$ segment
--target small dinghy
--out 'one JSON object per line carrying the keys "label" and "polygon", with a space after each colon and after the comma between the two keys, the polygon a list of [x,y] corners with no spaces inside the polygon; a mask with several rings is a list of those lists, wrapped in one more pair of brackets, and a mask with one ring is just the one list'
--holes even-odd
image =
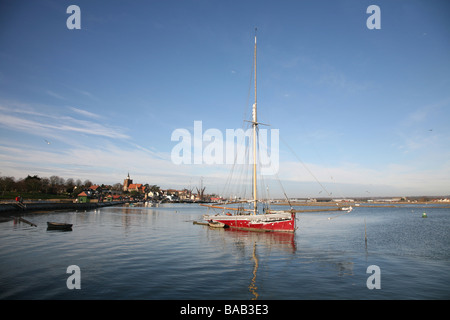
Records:
{"label": "small dinghy", "polygon": [[226,226],[225,224],[217,221],[213,221],[211,219],[208,223],[209,226],[215,228],[225,228]]}
{"label": "small dinghy", "polygon": [[72,228],[72,224],[63,223],[53,222],[47,222],[48,229],[57,230],[71,230]]}

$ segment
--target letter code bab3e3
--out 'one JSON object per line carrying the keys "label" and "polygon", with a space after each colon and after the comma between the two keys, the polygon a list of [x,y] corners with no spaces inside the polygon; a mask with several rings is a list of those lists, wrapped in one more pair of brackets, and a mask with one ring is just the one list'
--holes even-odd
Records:
{"label": "letter code bab3e3", "polygon": [[269,311],[269,306],[264,304],[239,304],[231,305],[225,304],[223,308],[217,307],[194,306],[194,305],[187,304],[187,306],[181,307],[180,314],[183,315],[203,315],[208,317],[211,317],[214,313],[218,314],[229,315],[268,315]]}

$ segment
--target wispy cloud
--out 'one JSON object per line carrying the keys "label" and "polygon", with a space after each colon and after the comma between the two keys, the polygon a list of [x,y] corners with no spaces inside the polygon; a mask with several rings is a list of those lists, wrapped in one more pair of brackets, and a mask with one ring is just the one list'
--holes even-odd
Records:
{"label": "wispy cloud", "polygon": [[442,100],[419,107],[404,116],[399,123],[396,129],[396,133],[400,140],[396,145],[402,152],[406,153],[433,148],[437,148],[439,153],[440,152],[447,149],[448,141],[448,136],[441,134],[447,129],[434,127],[437,123],[436,119],[447,116],[441,112],[450,106],[450,97]]}
{"label": "wispy cloud", "polygon": [[[32,134],[46,137],[55,136],[66,133],[79,133],[110,138],[129,139],[128,135],[124,133],[124,129],[110,126],[94,121],[79,119],[70,116],[53,113],[45,113],[36,111],[32,109],[14,108],[0,106],[3,115],[0,119],[0,125],[15,131],[21,131]],[[81,109],[70,107],[71,110],[90,118],[98,119],[99,116],[90,112]]]}
{"label": "wispy cloud", "polygon": [[410,127],[416,125],[420,123],[424,123],[431,115],[437,113],[441,110],[450,106],[450,97],[431,103],[429,103],[418,108],[406,115],[400,124],[404,127]]}
{"label": "wispy cloud", "polygon": [[101,116],[97,114],[81,109],[73,107],[69,107],[70,110],[74,111],[74,112],[84,116],[90,118],[98,119],[102,117]]}
{"label": "wispy cloud", "polygon": [[80,95],[96,101],[99,101],[98,97],[97,97],[92,93],[86,90],[73,87],[73,86],[72,86],[68,88]]}
{"label": "wispy cloud", "polygon": [[344,90],[350,93],[354,93],[366,90],[367,89],[367,85],[360,83],[358,83],[348,78],[344,73],[334,71],[330,71],[321,75],[317,83],[321,85],[326,85],[335,88],[339,90]]}
{"label": "wispy cloud", "polygon": [[304,80],[319,86],[325,86],[333,89],[342,90],[347,93],[356,93],[367,90],[369,86],[368,82],[364,81],[362,82],[358,79],[354,79],[346,72],[335,66],[320,61],[315,58],[297,55],[289,55],[279,62],[281,68],[291,71],[302,68],[301,74],[304,69],[310,70],[315,79]]}
{"label": "wispy cloud", "polygon": [[[121,182],[128,171],[135,177],[135,181],[156,184],[167,187],[186,186],[197,168],[192,166],[187,168],[178,166],[172,163],[170,155],[163,152],[154,151],[139,145],[133,141],[132,137],[125,133],[128,129],[100,122],[99,118],[105,120],[97,114],[75,107],[57,108],[46,106],[38,109],[29,105],[17,103],[2,103],[0,107],[0,128],[8,134],[0,136],[0,164],[2,175],[9,175],[20,178],[29,174],[37,174],[41,176],[58,175],[65,178],[72,178],[89,179],[94,182],[103,183],[112,183]],[[24,141],[15,137],[29,135]],[[21,132],[19,136],[13,132]],[[36,139],[36,135],[43,138]],[[50,144],[44,142],[49,139]]]}
{"label": "wispy cloud", "polygon": [[59,94],[54,92],[55,91],[49,90],[47,90],[46,93],[51,96],[62,100],[67,100],[64,97]]}
{"label": "wispy cloud", "polygon": [[327,167],[311,163],[305,164],[308,169],[304,168],[301,163],[291,162],[280,163],[280,171],[279,175],[280,179],[293,185],[293,184],[309,183],[310,190],[297,190],[311,196],[321,196],[326,196],[326,192],[323,192],[322,186],[335,197],[344,196],[385,196],[397,192],[397,195],[416,195],[420,194],[429,195],[439,195],[447,190],[450,183],[450,166],[443,166],[438,171],[431,167],[423,170],[418,170],[417,166],[413,164],[389,164],[376,170],[356,163],[346,163],[333,167]]}
{"label": "wispy cloud", "polygon": [[157,155],[144,148],[131,144],[123,145],[113,142],[108,142],[101,146],[82,145],[66,149],[56,148],[52,145],[43,147],[25,144],[13,145],[7,142],[0,141],[0,160],[2,171],[7,171],[7,174],[20,179],[28,174],[36,174],[42,176],[58,175],[65,178],[72,178],[89,179],[95,183],[113,183],[122,182],[128,171],[137,183],[145,183],[156,184],[166,187],[186,187],[193,175],[191,171],[196,169],[193,165],[188,168],[176,165],[171,162],[169,155],[161,154]]}

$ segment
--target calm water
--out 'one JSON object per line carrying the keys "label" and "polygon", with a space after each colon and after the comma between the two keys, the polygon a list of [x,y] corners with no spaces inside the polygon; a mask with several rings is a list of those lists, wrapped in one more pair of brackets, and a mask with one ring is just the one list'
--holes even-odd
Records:
{"label": "calm water", "polygon": [[[157,208],[135,207],[112,207],[84,212],[58,212],[30,214],[25,218],[38,225],[33,227],[23,223],[16,224],[12,221],[0,223],[0,299],[236,299],[240,300],[265,299],[450,299],[450,209],[432,209],[412,207],[396,208],[357,208],[349,214],[330,219],[333,215],[312,213],[298,215],[299,230],[293,235],[278,233],[264,233],[214,229],[199,225],[193,225],[193,221],[199,221],[207,209],[196,205],[169,204]],[[69,265],[78,265],[81,271],[81,290],[69,290],[65,283],[70,275],[66,271]],[[368,290],[366,282],[370,274],[365,272],[370,264],[380,267],[380,289]],[[68,222],[74,224],[73,232],[47,231],[46,221]],[[368,236],[367,248],[364,239],[365,222]],[[422,212],[427,212],[428,218],[421,218]]]}

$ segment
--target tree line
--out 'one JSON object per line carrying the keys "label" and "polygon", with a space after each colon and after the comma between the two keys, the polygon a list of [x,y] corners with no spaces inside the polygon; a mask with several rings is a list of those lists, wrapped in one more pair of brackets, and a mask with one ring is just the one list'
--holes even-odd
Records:
{"label": "tree line", "polygon": [[[88,179],[82,182],[81,179],[76,179],[71,178],[65,179],[61,177],[54,175],[50,177],[40,177],[37,175],[32,176],[28,175],[27,177],[19,179],[9,176],[0,176],[0,191],[3,196],[7,192],[37,193],[50,194],[72,194],[76,191],[82,191],[83,189],[91,187],[94,184]],[[113,190],[122,190],[122,185],[118,183],[110,187]]]}

